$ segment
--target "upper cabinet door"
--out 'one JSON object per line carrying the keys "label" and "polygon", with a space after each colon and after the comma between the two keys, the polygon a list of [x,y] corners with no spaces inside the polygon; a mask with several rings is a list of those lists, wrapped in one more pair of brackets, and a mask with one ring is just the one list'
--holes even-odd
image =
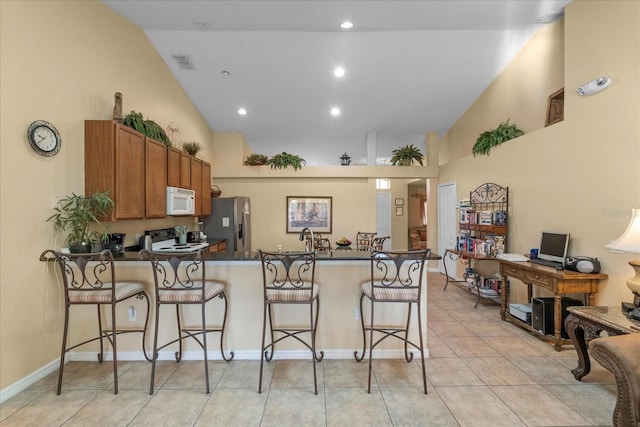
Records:
{"label": "upper cabinet door", "polygon": [[182,151],[180,154],[180,183],[178,187],[190,189],[191,187],[191,156],[186,153]]}
{"label": "upper cabinet door", "polygon": [[190,188],[195,191],[195,216],[200,216],[202,213],[202,165],[203,161],[194,157],[191,157],[191,184]]}
{"label": "upper cabinet door", "polygon": [[144,136],[131,128],[110,120],[86,120],[85,127],[85,194],[89,195],[98,192],[108,191],[115,204],[115,208],[106,220],[127,219],[142,219],[145,215],[145,143]]}
{"label": "upper cabinet door", "polygon": [[162,218],[166,217],[166,194],[168,165],[168,152],[167,148],[164,144],[146,137],[146,155],[145,194],[146,218]]}
{"label": "upper cabinet door", "polygon": [[208,163],[203,161],[202,176],[202,187],[201,191],[202,197],[202,207],[201,216],[208,216],[212,214],[211,207],[211,165]]}
{"label": "upper cabinet door", "polygon": [[174,187],[181,187],[181,150],[172,147],[167,150],[167,185]]}

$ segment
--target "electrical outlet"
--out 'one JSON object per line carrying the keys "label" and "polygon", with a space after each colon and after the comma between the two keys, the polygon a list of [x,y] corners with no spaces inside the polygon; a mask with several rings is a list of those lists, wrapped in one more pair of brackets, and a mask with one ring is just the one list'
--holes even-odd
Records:
{"label": "electrical outlet", "polygon": [[134,306],[130,306],[128,309],[129,320],[132,321],[136,321],[137,315],[136,309]]}
{"label": "electrical outlet", "polygon": [[355,311],[355,318],[356,320],[360,320],[361,316],[360,308],[356,308]]}

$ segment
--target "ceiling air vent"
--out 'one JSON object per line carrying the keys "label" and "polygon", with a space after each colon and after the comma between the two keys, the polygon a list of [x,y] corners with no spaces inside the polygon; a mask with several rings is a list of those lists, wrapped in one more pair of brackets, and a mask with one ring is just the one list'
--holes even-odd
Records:
{"label": "ceiling air vent", "polygon": [[192,62],[188,55],[172,55],[173,58],[181,69],[188,70],[195,70],[195,67]]}
{"label": "ceiling air vent", "polygon": [[564,15],[563,11],[559,11],[561,12],[546,12],[542,14],[536,18],[531,21],[533,23],[550,23],[563,16]]}

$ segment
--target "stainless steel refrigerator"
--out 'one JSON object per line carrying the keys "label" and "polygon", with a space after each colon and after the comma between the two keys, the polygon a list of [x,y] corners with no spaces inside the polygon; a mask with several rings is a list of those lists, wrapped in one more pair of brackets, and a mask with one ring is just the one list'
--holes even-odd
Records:
{"label": "stainless steel refrigerator", "polygon": [[214,198],[211,202],[212,204],[211,215],[203,221],[204,232],[208,239],[227,239],[227,252],[251,251],[250,201],[248,197],[230,197],[228,198]]}

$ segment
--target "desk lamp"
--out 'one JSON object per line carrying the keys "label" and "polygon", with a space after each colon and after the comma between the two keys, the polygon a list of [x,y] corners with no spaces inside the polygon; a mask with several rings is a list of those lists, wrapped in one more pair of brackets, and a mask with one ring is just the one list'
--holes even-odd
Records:
{"label": "desk lamp", "polygon": [[[631,221],[623,234],[616,240],[607,245],[606,248],[613,252],[620,253],[640,253],[640,209],[632,209]],[[634,295],[634,299],[633,303],[622,303],[622,308],[628,317],[634,318],[640,320],[640,260],[633,260],[628,263],[635,269],[635,276],[627,280],[627,285]]]}

